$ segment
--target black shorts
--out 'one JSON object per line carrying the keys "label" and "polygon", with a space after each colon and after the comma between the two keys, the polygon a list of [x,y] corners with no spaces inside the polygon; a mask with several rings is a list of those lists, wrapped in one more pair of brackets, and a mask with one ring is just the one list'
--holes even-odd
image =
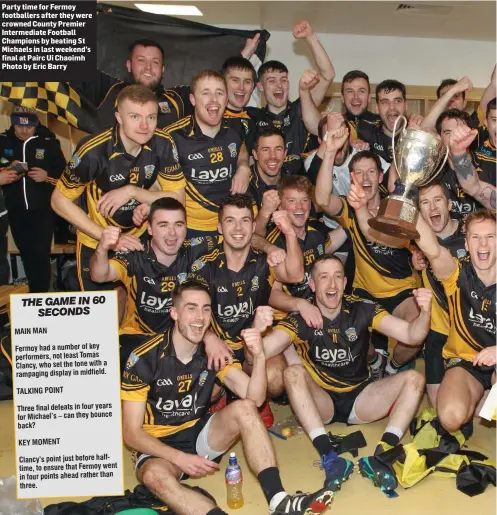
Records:
{"label": "black shorts", "polygon": [[76,249],[77,271],[79,284],[82,291],[107,291],[116,289],[119,286],[123,286],[121,281],[101,283],[96,283],[92,281],[89,270],[90,264],[90,260],[94,252],[94,249],[90,248],[78,241]]}
{"label": "black shorts", "polygon": [[354,389],[348,392],[338,392],[329,390],[325,390],[333,401],[334,407],[334,413],[333,417],[329,423],[336,422],[347,423],[355,402],[360,393],[373,381],[368,379]]}
{"label": "black shorts", "polygon": [[119,334],[120,352],[120,356],[121,372],[124,371],[126,363],[128,359],[130,354],[138,347],[147,341],[150,340],[153,335],[148,334]]}
{"label": "black shorts", "polygon": [[440,384],[445,373],[445,366],[442,354],[443,348],[447,340],[447,336],[436,331],[430,330],[426,339],[424,352],[425,356],[425,366],[426,384]]}
{"label": "black shorts", "polygon": [[[161,442],[173,448],[188,454],[197,455],[197,441],[200,434],[211,418],[214,415],[209,413],[200,418],[195,425],[191,427],[174,434],[158,438]],[[145,462],[156,457],[136,451],[134,451],[132,457],[135,467],[135,471],[138,471]],[[221,460],[224,452],[215,457],[212,457],[212,461],[219,463]],[[183,475],[180,479],[187,479],[187,476]]]}
{"label": "black shorts", "polygon": [[445,360],[445,369],[448,370],[452,368],[459,367],[463,368],[465,370],[479,382],[483,386],[484,390],[489,390],[492,386],[492,377],[495,372],[495,366],[474,366],[471,362],[464,360],[460,358],[451,358]]}
{"label": "black shorts", "polygon": [[353,295],[368,300],[370,300],[377,303],[383,307],[391,314],[403,301],[412,296],[413,289],[408,288],[408,289],[402,291],[396,295],[391,297],[386,297],[382,298],[376,297],[371,294],[365,290],[358,288],[354,288]]}

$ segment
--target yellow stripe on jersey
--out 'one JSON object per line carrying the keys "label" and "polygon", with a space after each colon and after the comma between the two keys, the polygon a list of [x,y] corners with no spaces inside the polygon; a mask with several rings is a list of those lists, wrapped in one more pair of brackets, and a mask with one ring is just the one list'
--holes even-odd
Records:
{"label": "yellow stripe on jersey", "polygon": [[198,418],[192,421],[187,422],[178,426],[154,425],[153,415],[150,413],[150,424],[145,423],[143,426],[143,430],[155,438],[159,438],[172,435],[189,428],[195,425],[199,420]]}
{"label": "yellow stripe on jersey", "polygon": [[224,369],[220,370],[216,375],[219,380],[224,383],[224,380],[227,373],[231,370],[236,369],[240,369],[241,371],[242,367],[241,364],[238,362],[231,364],[224,367]]}
{"label": "yellow stripe on jersey", "polygon": [[187,181],[185,186],[186,200],[187,222],[188,228],[203,231],[216,231],[218,223],[218,206],[201,195],[191,183]]}
{"label": "yellow stripe on jersey", "polygon": [[81,159],[86,153],[100,144],[112,138],[112,128],[109,129],[92,137],[81,146],[76,152]]}
{"label": "yellow stripe on jersey", "polygon": [[449,333],[450,324],[449,321],[449,315],[441,306],[437,294],[431,286],[429,278],[428,279],[426,268],[422,272],[422,277],[423,287],[431,290],[433,294],[432,299],[431,317],[431,321],[430,328],[434,331],[447,336]]}
{"label": "yellow stripe on jersey", "polygon": [[170,133],[178,130],[187,126],[191,123],[191,116],[187,116],[187,117],[181,119],[173,123],[162,129],[158,129],[158,131],[160,131],[166,134],[170,134]]}

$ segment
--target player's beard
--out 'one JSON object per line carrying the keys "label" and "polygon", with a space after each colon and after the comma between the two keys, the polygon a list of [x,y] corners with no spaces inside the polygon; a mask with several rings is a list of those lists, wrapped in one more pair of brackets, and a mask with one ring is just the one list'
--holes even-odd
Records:
{"label": "player's beard", "polygon": [[155,79],[154,79],[150,82],[146,84],[144,84],[140,81],[140,77],[136,77],[132,74],[130,72],[130,83],[137,85],[143,85],[149,88],[153,91],[155,92],[158,88],[161,82],[161,78]]}
{"label": "player's beard", "polygon": [[191,323],[182,323],[178,321],[178,329],[181,335],[189,342],[194,345],[198,345],[202,342],[208,327],[206,324],[202,329],[198,331],[191,327]]}

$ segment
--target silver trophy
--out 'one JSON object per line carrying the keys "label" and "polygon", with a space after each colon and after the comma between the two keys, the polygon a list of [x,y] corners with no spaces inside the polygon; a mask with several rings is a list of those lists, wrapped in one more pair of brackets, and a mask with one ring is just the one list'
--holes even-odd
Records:
{"label": "silver trophy", "polygon": [[[412,240],[420,237],[416,227],[418,213],[418,188],[427,185],[438,175],[445,165],[449,152],[449,148],[443,144],[439,138],[427,132],[417,129],[407,128],[408,121],[403,115],[395,120],[392,141],[393,159],[399,178],[394,192],[380,202],[378,215],[368,221],[369,226],[380,233],[402,240]],[[404,125],[396,144],[395,137],[399,120],[403,120]]]}

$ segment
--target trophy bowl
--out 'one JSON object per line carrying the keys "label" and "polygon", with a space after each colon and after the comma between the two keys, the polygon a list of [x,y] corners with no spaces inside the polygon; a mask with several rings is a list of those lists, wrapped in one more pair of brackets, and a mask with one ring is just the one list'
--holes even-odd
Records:
{"label": "trophy bowl", "polygon": [[[369,226],[379,233],[401,240],[419,239],[419,234],[416,228],[417,217],[419,216],[418,205],[418,188],[427,185],[438,175],[445,165],[449,150],[438,137],[421,130],[407,127],[407,119],[401,115],[395,122],[392,139],[393,161],[399,177],[394,192],[380,202],[379,210],[377,216],[368,220]],[[399,120],[403,120],[404,125],[396,144],[395,137]]]}

